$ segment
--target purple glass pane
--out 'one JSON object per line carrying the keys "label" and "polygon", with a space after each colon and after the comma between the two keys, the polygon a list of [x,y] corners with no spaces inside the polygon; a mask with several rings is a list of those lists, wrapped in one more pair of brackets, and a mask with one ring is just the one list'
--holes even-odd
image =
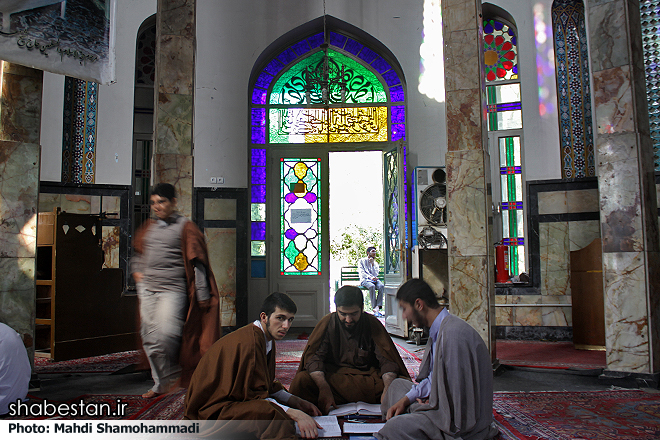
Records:
{"label": "purple glass pane", "polygon": [[371,63],[378,55],[373,51],[367,47],[364,47],[358,56],[361,59],[368,63]]}
{"label": "purple glass pane", "polygon": [[405,123],[405,107],[403,106],[392,106],[391,109],[392,114],[391,119],[392,123],[394,124],[398,124]]}
{"label": "purple glass pane", "polygon": [[260,89],[255,87],[253,90],[252,97],[252,103],[255,104],[266,104],[266,90]]}
{"label": "purple glass pane", "polygon": [[285,237],[290,240],[292,240],[296,238],[298,234],[294,229],[288,229],[285,233]]}
{"label": "purple glass pane", "polygon": [[297,196],[293,193],[288,193],[284,198],[286,202],[290,204],[294,203],[297,199]]}
{"label": "purple glass pane", "polygon": [[265,127],[252,127],[251,130],[251,142],[254,144],[258,144],[260,145],[265,144]]}
{"label": "purple glass pane", "polygon": [[397,85],[395,86],[390,88],[390,101],[393,102],[400,102],[404,101],[404,94],[403,90],[402,85]]}
{"label": "purple glass pane", "polygon": [[261,241],[265,240],[266,232],[266,227],[265,222],[252,222],[251,225],[251,240],[254,240]]}
{"label": "purple glass pane", "polygon": [[251,170],[251,182],[254,184],[266,184],[265,167],[252,167]]}
{"label": "purple glass pane", "polygon": [[265,68],[264,70],[274,76],[284,67],[282,63],[278,60],[276,59],[272,59]]}
{"label": "purple glass pane", "polygon": [[357,55],[364,46],[356,41],[349,38],[346,44],[344,49],[350,53],[354,55]]}
{"label": "purple glass pane", "polygon": [[266,89],[268,88],[270,84],[274,77],[267,72],[263,71],[262,72],[257,79],[254,86]]}
{"label": "purple glass pane", "polygon": [[308,38],[308,41],[312,49],[319,47],[324,41],[324,36],[322,32]]}
{"label": "purple glass pane", "polygon": [[252,185],[251,203],[265,203],[266,201],[266,186],[264,185]]}
{"label": "purple glass pane", "polygon": [[303,40],[291,46],[295,53],[299,56],[306,53],[311,49],[307,40]]}
{"label": "purple glass pane", "polygon": [[264,108],[255,108],[251,109],[251,125],[255,127],[265,126],[266,114],[266,112]]}
{"label": "purple glass pane", "polygon": [[289,64],[292,61],[297,58],[297,55],[289,48],[287,48],[281,53],[277,56],[278,61],[279,60],[285,65]]}
{"label": "purple glass pane", "polygon": [[500,22],[496,21],[493,21],[493,25],[496,30],[501,30],[504,26],[504,24]]}
{"label": "purple glass pane", "polygon": [[391,128],[392,130],[392,139],[390,140],[395,141],[401,139],[405,139],[405,124],[393,124]]}
{"label": "purple glass pane", "polygon": [[266,150],[264,149],[256,149],[256,148],[251,150],[251,165],[254,167],[265,167],[266,165]]}
{"label": "purple glass pane", "polygon": [[494,31],[493,27],[489,21],[484,27],[483,31],[484,31],[485,34],[490,34]]}
{"label": "purple glass pane", "polygon": [[391,70],[392,66],[383,59],[384,58],[378,57],[371,64],[376,70],[378,73],[382,74],[387,71]]}
{"label": "purple glass pane", "polygon": [[391,87],[395,85],[400,84],[400,81],[398,75],[392,70],[389,71],[382,75],[389,87],[390,86]]}
{"label": "purple glass pane", "polygon": [[347,39],[347,37],[336,33],[334,32],[330,32],[329,37],[329,42],[330,44],[339,48],[343,49],[345,43]]}
{"label": "purple glass pane", "polygon": [[309,204],[314,203],[317,199],[317,195],[311,192],[309,192],[303,197]]}

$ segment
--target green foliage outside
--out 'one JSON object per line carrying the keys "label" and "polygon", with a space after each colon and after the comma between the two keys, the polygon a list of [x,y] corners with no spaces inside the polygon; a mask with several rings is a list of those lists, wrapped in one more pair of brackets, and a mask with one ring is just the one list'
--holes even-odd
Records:
{"label": "green foliage outside", "polygon": [[354,225],[351,225],[341,230],[339,237],[331,242],[330,249],[331,254],[334,260],[343,262],[347,265],[352,266],[356,266],[359,259],[365,257],[367,247],[372,246],[376,247],[377,251],[377,255],[376,260],[381,268],[383,265],[383,254],[382,249],[383,233],[378,229],[371,226],[366,227]]}

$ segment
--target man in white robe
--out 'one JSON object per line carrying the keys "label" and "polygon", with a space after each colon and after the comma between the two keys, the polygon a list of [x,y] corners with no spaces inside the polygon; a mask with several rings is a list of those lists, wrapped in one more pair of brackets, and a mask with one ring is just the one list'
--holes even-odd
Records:
{"label": "man in white robe", "polygon": [[29,383],[31,375],[31,367],[27,352],[21,337],[15,330],[3,323],[0,323],[0,416],[10,412],[9,405],[19,400],[25,400],[29,387]]}

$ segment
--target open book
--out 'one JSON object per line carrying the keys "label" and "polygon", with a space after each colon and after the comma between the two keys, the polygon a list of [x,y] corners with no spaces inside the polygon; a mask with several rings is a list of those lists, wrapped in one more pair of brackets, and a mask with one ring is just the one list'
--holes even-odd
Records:
{"label": "open book", "polygon": [[[313,417],[321,427],[318,433],[319,438],[334,437],[341,437],[342,434],[341,429],[336,416],[317,416]],[[300,431],[298,426],[296,422],[296,434],[300,436]]]}
{"label": "open book", "polygon": [[329,415],[341,416],[354,414],[367,415],[381,416],[382,415],[380,407],[380,404],[370,404],[360,401],[360,402],[344,404],[345,405],[340,405],[335,409],[331,410],[328,414]]}

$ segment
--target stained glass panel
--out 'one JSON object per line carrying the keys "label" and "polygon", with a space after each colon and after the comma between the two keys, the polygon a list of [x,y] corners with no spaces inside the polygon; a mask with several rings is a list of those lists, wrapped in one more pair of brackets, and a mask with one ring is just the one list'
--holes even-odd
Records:
{"label": "stained glass panel", "polygon": [[489,129],[491,131],[515,129],[522,129],[522,109],[520,99],[520,83],[514,83],[487,87],[487,106]]}
{"label": "stained glass panel", "polygon": [[514,29],[503,23],[497,20],[489,19],[484,21],[484,61],[486,72],[486,80],[491,81],[517,79],[518,74],[517,57],[517,39]]}
{"label": "stained glass panel", "polygon": [[395,274],[400,272],[400,252],[399,217],[399,204],[398,183],[399,169],[397,149],[386,153],[384,157],[385,177],[385,198],[386,202],[385,209],[385,274]]}
{"label": "stained glass panel", "polygon": [[281,275],[321,275],[321,214],[320,171],[321,159],[286,158],[281,160],[280,180],[281,190],[281,240],[280,249]]}
{"label": "stained glass panel", "polygon": [[509,245],[509,269],[512,276],[518,275],[525,270],[524,261],[524,203],[521,158],[521,145],[519,136],[499,137],[499,155],[501,186],[501,204],[503,235],[503,244]]}

